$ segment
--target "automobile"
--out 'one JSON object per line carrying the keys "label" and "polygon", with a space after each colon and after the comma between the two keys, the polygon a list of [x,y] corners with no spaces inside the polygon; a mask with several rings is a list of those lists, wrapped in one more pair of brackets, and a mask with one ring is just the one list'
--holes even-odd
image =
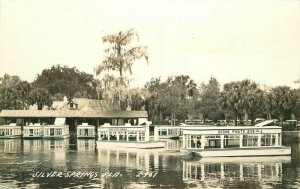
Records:
{"label": "automobile", "polygon": [[256,118],[254,122],[255,125],[266,120],[267,119],[261,118]]}
{"label": "automobile", "polygon": [[226,126],[227,124],[226,120],[218,120],[216,124],[214,125],[219,126]]}
{"label": "automobile", "polygon": [[292,131],[296,129],[297,128],[297,124],[298,124],[297,120],[287,120],[283,122],[283,130],[286,131]]}

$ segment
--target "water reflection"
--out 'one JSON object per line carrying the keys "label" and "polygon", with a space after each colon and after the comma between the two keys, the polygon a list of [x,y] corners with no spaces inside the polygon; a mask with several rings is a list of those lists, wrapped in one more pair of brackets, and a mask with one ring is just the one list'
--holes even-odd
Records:
{"label": "water reflection", "polygon": [[193,183],[195,187],[203,187],[204,182],[207,187],[223,187],[227,185],[232,185],[241,182],[245,183],[250,182],[255,185],[261,188],[270,187],[272,188],[272,184],[281,182],[283,177],[283,164],[291,162],[291,156],[272,156],[270,157],[245,157],[211,158],[204,158],[198,161],[183,161],[183,181],[187,183]]}
{"label": "water reflection", "polygon": [[[153,149],[107,148],[101,147],[97,149],[95,140],[91,139],[84,139],[70,138],[72,139],[55,140],[33,139],[28,140],[18,139],[6,139],[0,140],[0,188],[83,188],[159,188],[299,188],[300,184],[300,142],[290,143],[292,147],[292,156],[266,157],[222,158],[212,158],[192,159],[179,151],[182,145],[182,140],[163,140],[167,143],[165,148]],[[83,173],[88,173],[93,172],[95,177],[91,178],[87,177],[77,178],[78,177],[50,178],[33,178],[32,174],[38,171],[44,172],[59,171],[66,175],[68,172]]]}
{"label": "water reflection", "polygon": [[160,154],[165,152],[165,149],[161,148],[155,149],[148,150],[150,149],[145,149],[123,148],[116,148],[112,149],[108,148],[101,148],[99,149],[98,150],[98,162],[104,167],[108,169],[112,167],[125,167],[129,169],[136,169],[141,170],[150,171],[150,167],[154,167],[154,170],[158,170],[159,164],[159,156]]}
{"label": "water reflection", "polygon": [[1,139],[0,142],[0,152],[7,153],[16,153],[20,151],[21,149],[21,140],[17,139]]}

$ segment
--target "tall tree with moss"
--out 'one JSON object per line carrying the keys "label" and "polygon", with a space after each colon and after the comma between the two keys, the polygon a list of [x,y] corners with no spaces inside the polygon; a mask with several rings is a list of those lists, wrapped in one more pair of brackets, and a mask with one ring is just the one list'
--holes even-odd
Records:
{"label": "tall tree with moss", "polygon": [[100,64],[96,66],[95,71],[96,75],[102,75],[100,87],[104,96],[110,100],[115,100],[123,102],[130,101],[131,95],[128,89],[130,80],[126,74],[132,75],[133,73],[132,68],[134,63],[144,58],[148,64],[148,54],[146,46],[138,46],[132,45],[134,41],[139,40],[138,34],[132,29],[126,31],[121,31],[117,33],[107,35],[102,38],[103,42],[109,45],[104,51],[105,54],[104,59]]}

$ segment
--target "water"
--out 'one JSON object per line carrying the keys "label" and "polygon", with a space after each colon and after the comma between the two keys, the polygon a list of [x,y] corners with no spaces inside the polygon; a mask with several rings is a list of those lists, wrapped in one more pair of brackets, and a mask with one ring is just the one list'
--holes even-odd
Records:
{"label": "water", "polygon": [[229,158],[197,158],[186,155],[178,151],[181,144],[181,140],[166,140],[167,144],[166,148],[162,149],[147,150],[129,149],[97,149],[94,140],[79,140],[75,139],[53,140],[36,140],[4,139],[0,141],[0,188],[136,188],[247,188],[251,189],[256,188],[300,188],[300,143],[296,142],[292,142],[284,145],[292,146],[292,155],[288,156]]}

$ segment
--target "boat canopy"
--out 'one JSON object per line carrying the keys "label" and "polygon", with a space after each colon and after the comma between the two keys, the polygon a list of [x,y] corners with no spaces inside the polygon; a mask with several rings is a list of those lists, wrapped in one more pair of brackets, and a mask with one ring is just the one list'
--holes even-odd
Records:
{"label": "boat canopy", "polygon": [[55,122],[54,125],[64,125],[65,123],[66,118],[55,118]]}

